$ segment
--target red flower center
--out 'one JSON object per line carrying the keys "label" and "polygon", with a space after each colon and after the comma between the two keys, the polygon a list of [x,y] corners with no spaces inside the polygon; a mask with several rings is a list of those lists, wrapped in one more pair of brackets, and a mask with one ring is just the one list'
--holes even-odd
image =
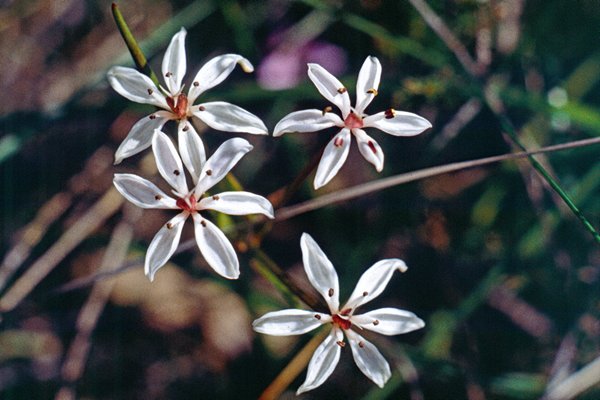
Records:
{"label": "red flower center", "polygon": [[187,198],[178,198],[176,201],[176,206],[183,210],[191,213],[196,212],[196,209],[197,201],[193,193]]}
{"label": "red flower center", "polygon": [[348,320],[344,319],[337,314],[336,314],[332,316],[333,323],[337,325],[341,328],[345,330],[351,329],[350,328],[352,324],[350,320]]}
{"label": "red flower center", "polygon": [[166,98],[167,103],[173,112],[180,119],[185,118],[187,114],[188,102],[187,96],[183,92],[174,98],[170,97]]}
{"label": "red flower center", "polygon": [[352,111],[346,118],[344,121],[345,127],[351,129],[358,128],[362,128],[363,126],[363,119],[355,113]]}

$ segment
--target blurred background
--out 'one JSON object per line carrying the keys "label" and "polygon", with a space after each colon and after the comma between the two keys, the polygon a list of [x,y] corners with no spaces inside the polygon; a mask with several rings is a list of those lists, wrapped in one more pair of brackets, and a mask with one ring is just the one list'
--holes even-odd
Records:
{"label": "blurred background", "polygon": [[[228,233],[238,249],[242,273],[239,281],[225,281],[213,273],[193,246],[175,256],[150,285],[141,266],[148,243],[170,213],[137,209],[110,190],[115,172],[132,172],[158,182],[149,151],[113,166],[113,152],[136,121],[151,112],[151,107],[126,101],[109,87],[104,76],[112,65],[133,65],[112,18],[110,1],[60,1],[0,0],[0,211],[0,399],[256,399],[310,339],[310,335],[276,338],[252,333],[251,321],[268,311],[295,306],[296,300],[266,280],[263,265],[248,248],[249,231]],[[385,293],[364,310],[387,306],[410,310],[426,321],[425,329],[397,337],[369,336],[392,365],[393,377],[381,390],[362,375],[346,350],[332,376],[320,388],[299,397],[309,399],[539,399],[600,399],[600,330],[600,245],[525,159],[437,176],[320,208],[268,226],[260,247],[299,286],[310,290],[302,268],[299,241],[302,231],[310,233],[337,267],[343,299],[349,295],[362,271],[382,258],[401,257],[410,269],[394,276]],[[430,119],[434,128],[414,138],[398,138],[371,130],[387,156],[383,172],[378,175],[353,146],[348,160],[333,182],[315,193],[311,176],[286,205],[292,205],[350,186],[427,167],[516,151],[513,134],[529,149],[597,136],[600,131],[600,48],[600,4],[594,0],[489,0],[235,1],[128,0],[117,3],[154,68],[159,71],[164,50],[175,32],[185,26],[188,78],[215,54],[238,53],[249,59],[257,69],[251,76],[238,69],[223,83],[204,94],[201,101],[224,100],[243,107],[262,118],[270,130],[290,111],[328,106],[306,76],[306,62],[318,62],[346,84],[353,99],[357,73],[367,55],[378,56],[384,69],[378,95],[366,112],[375,113],[390,107],[416,113]],[[310,134],[287,134],[280,138],[245,136],[255,147],[232,172],[246,189],[275,199],[335,134],[333,129]],[[600,228],[600,166],[597,145],[537,157],[596,228]],[[202,129],[208,155],[232,134]],[[302,370],[280,397],[291,399],[306,375]],[[183,241],[194,236],[186,229]]]}

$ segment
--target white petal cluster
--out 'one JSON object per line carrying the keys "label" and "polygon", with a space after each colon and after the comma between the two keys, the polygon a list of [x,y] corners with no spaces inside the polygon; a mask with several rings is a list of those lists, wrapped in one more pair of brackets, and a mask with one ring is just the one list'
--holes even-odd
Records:
{"label": "white petal cluster", "polygon": [[305,382],[298,389],[297,394],[314,389],[322,384],[331,374],[339,361],[341,350],[345,345],[343,340],[345,335],[350,345],[353,357],[360,370],[378,386],[383,387],[392,374],[388,363],[374,345],[365,339],[353,328],[364,329],[386,335],[395,335],[410,332],[421,328],[426,324],[411,312],[393,308],[382,308],[362,314],[355,315],[357,308],[374,299],[382,293],[395,271],[405,272],[408,268],[401,259],[385,259],[376,263],[363,273],[346,304],[340,307],[338,276],[331,262],[310,235],[303,233],[301,241],[304,268],[310,282],[326,301],[329,308],[330,314],[298,309],[289,309],[268,313],[253,322],[254,331],[266,334],[280,336],[296,335],[308,332],[324,324],[332,324],[332,330],[325,340],[318,346],[309,363]]}
{"label": "white petal cluster", "polygon": [[253,65],[241,55],[229,54],[218,56],[208,61],[197,73],[188,89],[187,94],[183,92],[184,87],[182,83],[187,67],[184,43],[187,32],[183,27],[172,39],[166,51],[162,64],[162,75],[166,86],[157,87],[149,77],[132,68],[116,66],[108,71],[108,80],[113,89],[126,98],[134,102],[153,105],[161,109],[143,118],[135,124],[117,150],[115,156],[115,163],[119,163],[124,159],[140,152],[149,147],[152,142],[152,133],[156,129],[160,130],[168,120],[178,121],[178,130],[195,131],[189,120],[194,116],[213,129],[231,132],[244,132],[254,134],[268,134],[268,130],[260,118],[240,107],[226,102],[219,101],[194,104],[197,98],[205,91],[219,84],[229,76],[238,63],[245,72],[253,72]]}
{"label": "white petal cluster", "polygon": [[[238,259],[232,245],[221,230],[201,214],[205,210],[213,210],[232,215],[262,214],[270,218],[274,217],[273,207],[266,198],[252,193],[241,191],[225,192],[208,196],[207,192],[223,178],[253,146],[243,138],[230,139],[223,143],[207,161],[204,149],[197,134],[191,130],[179,130],[178,139],[181,158],[167,135],[159,130],[155,130],[152,139],[152,147],[159,173],[172,188],[173,197],[165,193],[150,181],[133,174],[115,174],[113,182],[118,191],[128,200],[139,207],[150,209],[171,209],[180,211],[160,229],[150,244],[145,257],[145,273],[152,282],[156,273],[170,258],[177,248],[185,221],[191,216],[193,221],[196,243],[207,263],[220,275],[229,279],[237,279],[240,273]],[[184,166],[191,175],[194,185],[192,189],[188,189]]]}
{"label": "white petal cluster", "polygon": [[334,126],[341,129],[326,146],[315,175],[314,186],[316,190],[328,183],[338,172],[344,163],[349,153],[351,134],[356,138],[360,152],[369,163],[373,164],[379,173],[383,169],[384,155],[378,143],[365,132],[362,128],[376,128],[394,136],[411,136],[416,135],[431,127],[431,123],[421,116],[411,113],[391,109],[369,116],[363,112],[378,93],[381,74],[381,65],[376,57],[368,56],[359,73],[356,88],[356,104],[353,108],[347,90],[339,80],[318,64],[308,64],[308,76],[322,95],[341,110],[341,117],[331,112],[331,106],[324,110],[310,109],[293,112],[284,117],[275,127],[273,136],[280,136],[289,132],[313,132]]}

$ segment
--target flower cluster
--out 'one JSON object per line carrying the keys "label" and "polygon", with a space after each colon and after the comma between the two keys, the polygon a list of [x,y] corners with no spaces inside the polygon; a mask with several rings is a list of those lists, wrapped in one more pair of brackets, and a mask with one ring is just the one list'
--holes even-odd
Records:
{"label": "flower cluster", "polygon": [[[207,210],[233,215],[261,214],[269,218],[275,218],[272,204],[264,197],[246,191],[227,191],[220,193],[209,193],[253,147],[246,139],[235,138],[224,141],[208,159],[202,141],[191,121],[196,118],[215,130],[265,135],[268,131],[264,123],[255,115],[235,105],[220,101],[197,103],[200,94],[225,80],[238,64],[247,72],[253,72],[252,64],[240,55],[228,54],[213,58],[200,68],[185,93],[183,79],[187,69],[185,46],[186,31],[182,28],[172,39],[166,51],[162,64],[163,85],[156,85],[149,77],[131,68],[113,66],[108,73],[108,82],[119,94],[135,102],[152,105],[160,109],[136,122],[115,154],[115,163],[151,147],[159,174],[171,188],[171,194],[166,193],[153,183],[134,174],[118,173],[114,175],[114,186],[128,200],[141,208],[174,210],[178,213],[167,221],[155,235],[148,248],[145,259],[145,273],[151,281],[177,250],[186,219],[192,218],[197,246],[207,263],[220,275],[229,279],[237,279],[240,274],[239,262],[233,246],[219,227],[206,218]],[[362,373],[382,387],[392,374],[389,365],[374,345],[361,336],[357,330],[368,330],[387,335],[401,334],[423,327],[425,323],[412,313],[394,308],[384,308],[362,314],[354,314],[359,307],[381,294],[395,271],[406,272],[406,265],[399,259],[382,260],[364,272],[347,303],[340,308],[338,276],[331,263],[313,239],[306,232],[301,239],[304,267],[310,282],[327,302],[329,313],[293,309],[268,313],[254,322],[253,327],[258,332],[273,335],[295,335],[305,333],[325,324],[331,324],[331,332],[316,350],[308,366],[307,378],[298,393],[316,388],[330,376],[338,362],[346,336],[355,361]],[[332,108],[301,110],[287,115],[275,126],[273,136],[291,132],[311,132],[333,127],[341,129],[326,146],[316,172],[314,187],[318,189],[329,182],[338,172],[348,156],[351,134],[356,138],[360,153],[379,171],[383,169],[384,155],[379,145],[362,128],[376,128],[395,136],[409,136],[417,134],[432,126],[427,120],[415,114],[390,109],[370,116],[364,113],[366,108],[377,94],[381,76],[381,66],[376,57],[367,57],[360,71],[356,87],[356,105],[352,108],[347,90],[335,77],[318,64],[308,64],[308,75],[321,94],[340,109],[341,117],[332,112]],[[168,121],[177,121],[177,147],[162,129]]]}

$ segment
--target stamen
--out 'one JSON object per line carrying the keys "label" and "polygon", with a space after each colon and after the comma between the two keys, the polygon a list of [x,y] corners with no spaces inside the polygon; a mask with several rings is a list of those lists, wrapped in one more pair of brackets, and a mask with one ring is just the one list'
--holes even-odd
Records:
{"label": "stamen", "polygon": [[337,341],[336,344],[337,344],[342,348],[346,347],[345,346],[345,341],[344,343],[341,339],[340,341]]}
{"label": "stamen", "polygon": [[154,200],[158,200],[157,201],[162,199],[162,196],[157,194],[154,198],[156,199]]}
{"label": "stamen", "polygon": [[339,147],[341,147],[343,144],[343,138],[339,137],[336,137],[335,141],[334,139],[334,146]]}
{"label": "stamen", "polygon": [[369,292],[365,291],[361,294],[365,297],[369,294],[367,293]]}
{"label": "stamen", "polygon": [[372,94],[376,96],[378,95],[378,91],[374,88],[372,88],[368,90],[367,91],[368,94]]}
{"label": "stamen", "polygon": [[214,199],[215,201],[220,199],[221,198],[217,195],[213,195],[212,197],[213,201]]}
{"label": "stamen", "polygon": [[328,106],[324,108],[322,112],[323,116],[327,113],[330,112],[332,112],[333,108],[330,106]]}
{"label": "stamen", "polygon": [[334,289],[332,288],[331,287],[328,291],[329,298],[330,296],[331,298],[334,294]]}
{"label": "stamen", "polygon": [[351,313],[352,309],[353,308],[347,308],[343,310],[338,314],[343,316],[347,316]]}
{"label": "stamen", "polygon": [[390,108],[385,111],[385,118],[387,119],[391,119],[395,117],[395,110],[392,108]]}
{"label": "stamen", "polygon": [[204,220],[203,219],[200,223],[202,227],[206,227],[207,225],[206,221]]}
{"label": "stamen", "polygon": [[189,126],[186,124],[183,128],[182,130],[185,132],[187,132],[189,130]]}
{"label": "stamen", "polygon": [[372,141],[368,141],[368,145],[371,150],[374,154],[377,154],[377,150],[373,142]]}
{"label": "stamen", "polygon": [[193,82],[193,86],[198,87],[199,86],[199,82],[195,81]]}
{"label": "stamen", "polygon": [[167,72],[165,75],[165,77],[169,78],[170,77],[173,75],[172,72]]}
{"label": "stamen", "polygon": [[166,226],[168,229],[172,229],[173,228],[173,224],[170,222],[169,221],[166,225]]}
{"label": "stamen", "polygon": [[206,175],[210,176],[212,175],[212,171],[213,170],[209,169],[207,170],[206,171]]}
{"label": "stamen", "polygon": [[340,87],[342,88],[338,88],[337,91],[338,93],[342,94],[348,91],[347,90],[345,87]]}
{"label": "stamen", "polygon": [[180,171],[176,169],[176,170],[173,171],[173,174],[177,176],[181,175],[180,174]]}
{"label": "stamen", "polygon": [[152,114],[149,116],[149,119],[154,120],[156,117],[156,115]]}
{"label": "stamen", "polygon": [[317,320],[321,320],[321,315],[317,314],[314,315],[314,316]]}
{"label": "stamen", "polygon": [[147,91],[148,93],[148,95],[152,95],[153,94],[153,90],[149,88]]}
{"label": "stamen", "polygon": [[364,348],[364,343],[363,341],[359,341],[358,344],[360,348]]}
{"label": "stamen", "polygon": [[374,323],[372,324],[376,326],[379,325],[380,321],[379,323],[379,320],[375,320],[372,322]]}
{"label": "stamen", "polygon": [[204,106],[200,105],[198,107],[199,112],[200,111],[205,111],[206,108]]}

